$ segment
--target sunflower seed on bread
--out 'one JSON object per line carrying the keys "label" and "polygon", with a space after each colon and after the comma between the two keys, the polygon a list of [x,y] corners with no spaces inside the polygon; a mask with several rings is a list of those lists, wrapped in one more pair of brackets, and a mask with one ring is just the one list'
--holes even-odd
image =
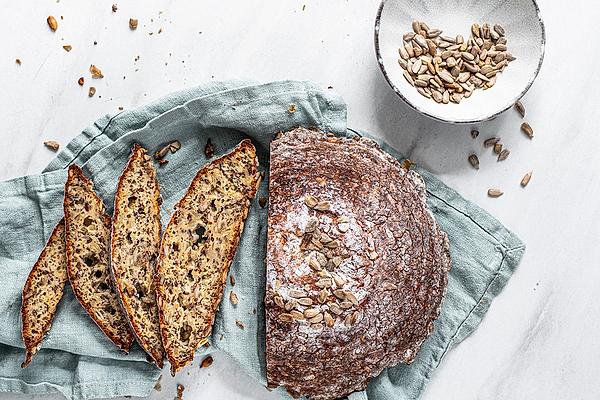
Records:
{"label": "sunflower seed on bread", "polygon": [[204,166],[196,175],[183,197],[177,204],[164,233],[161,245],[157,271],[157,297],[163,343],[173,375],[192,361],[197,348],[207,342],[222,295],[229,268],[235,253],[249,208],[250,200],[255,196],[259,181],[258,164],[255,148],[249,140],[244,140],[231,152]]}
{"label": "sunflower seed on bread", "polygon": [[61,220],[54,228],[38,259],[30,272],[23,289],[21,313],[22,317],[22,335],[26,350],[26,358],[20,367],[24,368],[28,366],[39,349],[45,334],[49,331],[58,305],[63,295],[64,287],[67,281],[67,275],[64,238],[64,220]]}
{"label": "sunflower seed on bread", "polygon": [[117,291],[133,332],[139,344],[149,355],[159,368],[163,367],[164,349],[162,344],[155,290],[155,272],[161,237],[160,206],[160,189],[152,162],[145,149],[135,143],[127,164],[118,182],[115,198],[114,211],[111,233],[111,271]]}
{"label": "sunflower seed on bread", "polygon": [[68,177],[65,186],[64,208],[65,222],[65,238],[67,269],[69,280],[75,296],[89,315],[109,339],[121,350],[128,352],[134,339],[129,327],[126,315],[122,309],[119,298],[112,285],[109,268],[110,237],[111,219],[105,212],[105,206],[99,196],[94,192],[93,184],[84,174],[79,166],[72,164],[68,170]]}

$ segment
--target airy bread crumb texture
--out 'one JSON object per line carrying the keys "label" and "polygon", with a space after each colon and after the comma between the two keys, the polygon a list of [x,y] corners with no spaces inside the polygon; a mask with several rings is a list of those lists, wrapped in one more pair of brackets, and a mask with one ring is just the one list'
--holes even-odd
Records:
{"label": "airy bread crumb texture", "polygon": [[235,150],[203,167],[196,175],[186,193],[176,206],[173,214],[165,230],[161,246],[157,278],[157,293],[163,342],[171,367],[171,373],[174,374],[193,360],[195,350],[208,340],[223,290],[229,267],[233,259],[248,211],[251,198],[255,196],[259,182],[258,165],[255,148],[249,140],[243,140]]}
{"label": "airy bread crumb texture", "polygon": [[130,159],[119,180],[116,193],[111,238],[111,268],[116,286],[131,326],[139,344],[151,357],[159,368],[163,367],[164,350],[162,345],[155,291],[155,269],[159,251],[161,236],[160,207],[160,190],[151,158],[146,155],[146,150],[135,143]]}
{"label": "airy bread crumb texture", "polygon": [[90,316],[110,340],[123,351],[128,352],[133,340],[133,336],[129,328],[126,316],[121,307],[118,296],[112,285],[109,269],[109,246],[111,223],[111,219],[105,212],[104,204],[94,191],[92,182],[86,177],[78,166],[70,165],[68,172],[68,177],[65,186],[64,208],[65,222],[65,234],[67,269],[68,276],[75,296]]}
{"label": "airy bread crumb texture", "polygon": [[62,219],[56,226],[46,244],[28,277],[22,293],[22,335],[26,350],[26,358],[20,367],[24,368],[28,366],[39,349],[45,334],[49,331],[58,305],[62,297],[67,277],[64,237],[64,222]]}

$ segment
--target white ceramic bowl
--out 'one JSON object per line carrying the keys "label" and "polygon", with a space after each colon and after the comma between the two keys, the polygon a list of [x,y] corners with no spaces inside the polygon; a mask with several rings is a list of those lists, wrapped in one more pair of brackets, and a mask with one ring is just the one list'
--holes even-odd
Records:
{"label": "white ceramic bowl", "polygon": [[[383,0],[379,8],[375,25],[375,47],[378,62],[387,81],[397,94],[416,110],[437,120],[456,123],[473,123],[491,119],[510,107],[525,94],[532,84],[539,71],[544,57],[545,29],[535,0]],[[440,104],[419,94],[403,77],[404,70],[398,64],[398,49],[403,43],[402,38],[404,33],[412,31],[412,20],[424,21],[431,28],[437,28],[443,31],[442,35],[453,36],[460,34],[466,39],[470,36],[470,28],[473,23],[481,24],[485,23],[502,25],[506,32],[508,51],[516,57],[497,78],[496,84],[488,90],[475,90],[471,97],[463,99],[459,104]]]}

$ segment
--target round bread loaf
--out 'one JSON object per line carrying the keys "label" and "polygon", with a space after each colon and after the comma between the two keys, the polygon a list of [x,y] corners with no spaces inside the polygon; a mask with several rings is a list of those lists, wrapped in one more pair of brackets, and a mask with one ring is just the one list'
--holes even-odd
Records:
{"label": "round bread loaf", "polygon": [[339,138],[319,132],[299,128],[283,134],[271,143],[266,294],[266,348],[267,378],[269,386],[284,386],[292,396],[305,396],[311,399],[335,399],[366,388],[369,380],[386,368],[401,362],[412,362],[424,341],[432,331],[446,289],[450,260],[447,235],[441,230],[427,206],[425,184],[416,172],[404,169],[397,160],[385,152],[373,141],[363,138]]}

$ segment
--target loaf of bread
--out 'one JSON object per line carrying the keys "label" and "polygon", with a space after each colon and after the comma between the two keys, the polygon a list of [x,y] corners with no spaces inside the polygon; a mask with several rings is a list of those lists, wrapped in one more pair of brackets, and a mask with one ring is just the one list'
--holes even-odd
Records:
{"label": "loaf of bread", "polygon": [[238,244],[249,208],[250,201],[255,195],[259,181],[258,164],[255,148],[249,140],[244,140],[231,152],[206,165],[197,173],[184,196],[176,205],[162,239],[157,272],[157,294],[163,343],[173,374],[192,361],[197,348],[205,343],[209,338],[217,309],[221,299],[226,278]]}
{"label": "loaf of bread", "polygon": [[42,341],[45,335],[50,329],[58,305],[62,297],[65,284],[67,280],[67,270],[65,252],[64,223],[62,219],[54,228],[47,242],[29,275],[23,288],[21,313],[22,317],[22,335],[26,351],[25,359],[21,366],[23,368],[27,367],[41,346]]}
{"label": "loaf of bread", "polygon": [[109,269],[109,264],[111,217],[105,214],[105,208],[103,202],[94,191],[92,182],[84,174],[80,167],[71,164],[68,171],[68,177],[65,185],[64,204],[66,258],[68,277],[75,296],[93,320],[110,340],[123,351],[128,352],[134,339],[129,327],[126,316],[120,305],[118,296],[113,287]]}
{"label": "loaf of bread", "polygon": [[146,150],[135,144],[128,162],[118,182],[115,198],[111,238],[111,270],[116,288],[134,334],[138,342],[160,369],[163,365],[164,351],[162,344],[155,290],[155,270],[160,246],[161,236],[160,206],[161,202],[159,186],[151,157],[146,154]]}
{"label": "loaf of bread", "polygon": [[427,206],[425,184],[417,173],[403,168],[397,160],[381,150],[375,142],[362,138],[348,139],[300,128],[286,133],[271,143],[266,288],[265,302],[267,379],[269,386],[284,386],[290,394],[317,400],[342,398],[352,392],[365,389],[370,379],[386,368],[401,362],[413,362],[422,344],[432,331],[446,289],[450,260],[447,236],[439,227]]}

